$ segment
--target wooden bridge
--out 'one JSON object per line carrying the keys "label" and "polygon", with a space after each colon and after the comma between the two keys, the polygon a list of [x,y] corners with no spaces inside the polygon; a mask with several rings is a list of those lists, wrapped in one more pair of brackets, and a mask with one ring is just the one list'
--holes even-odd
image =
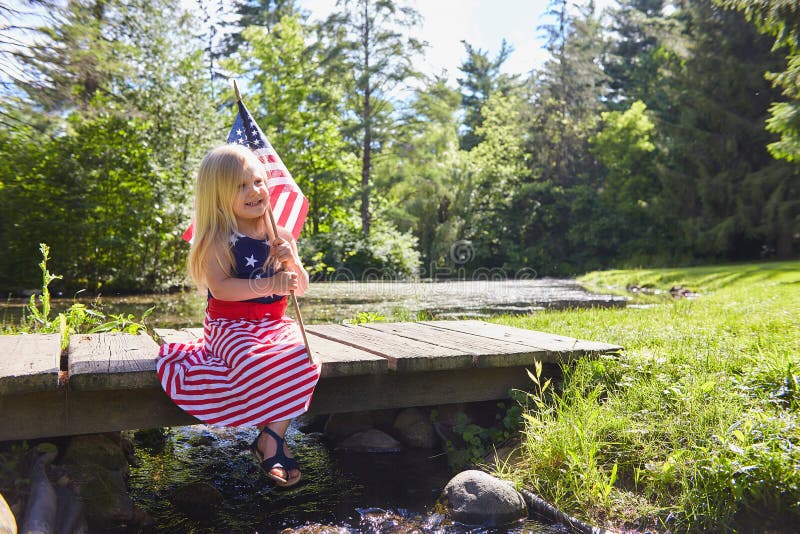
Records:
{"label": "wooden bridge", "polygon": [[[576,358],[620,351],[622,347],[472,320],[401,323],[375,323],[359,325],[307,325],[306,330],[315,359],[322,364],[322,375],[312,402],[312,412],[318,414],[479,401],[506,398],[511,388],[529,389],[531,383],[525,369],[530,369],[536,359],[547,364],[567,363]],[[68,350],[62,355],[58,334],[0,336],[0,441],[191,424],[199,422],[176,407],[161,389],[154,367],[159,343],[194,339],[202,335],[202,328],[181,330],[155,329],[156,341],[148,335],[112,334],[72,335]]]}

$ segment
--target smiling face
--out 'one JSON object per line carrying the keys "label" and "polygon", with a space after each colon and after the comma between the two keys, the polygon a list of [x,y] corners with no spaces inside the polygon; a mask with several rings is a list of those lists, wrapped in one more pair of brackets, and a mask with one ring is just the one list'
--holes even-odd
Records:
{"label": "smiling face", "polygon": [[269,199],[267,185],[266,168],[255,158],[247,158],[244,162],[242,177],[233,202],[233,212],[240,228],[246,229],[259,221],[254,220],[264,217]]}

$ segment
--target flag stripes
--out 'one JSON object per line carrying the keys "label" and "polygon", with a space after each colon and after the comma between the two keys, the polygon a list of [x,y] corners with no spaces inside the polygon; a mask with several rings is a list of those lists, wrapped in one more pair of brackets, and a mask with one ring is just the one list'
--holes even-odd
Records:
{"label": "flag stripes", "polygon": [[[270,197],[270,204],[276,224],[289,230],[297,241],[302,230],[308,211],[308,201],[293,178],[291,174],[242,101],[238,101],[238,113],[227,139],[228,143],[241,144],[250,148],[265,166],[268,174],[267,184]],[[193,222],[183,234],[183,239],[190,242],[193,237]]]}

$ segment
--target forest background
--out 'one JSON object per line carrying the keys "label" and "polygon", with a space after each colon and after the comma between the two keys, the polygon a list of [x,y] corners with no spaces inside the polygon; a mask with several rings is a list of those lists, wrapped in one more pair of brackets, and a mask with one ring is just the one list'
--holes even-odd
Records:
{"label": "forest background", "polygon": [[[51,245],[51,269],[63,275],[63,290],[158,291],[185,286],[187,245],[180,238],[191,217],[194,174],[204,153],[224,140],[235,116],[230,77],[246,84],[245,102],[309,199],[310,211],[299,245],[305,262],[315,279],[433,278],[480,273],[564,276],[607,267],[681,265],[797,256],[800,246],[800,10],[793,0],[619,0],[618,5],[598,14],[592,3],[551,0],[546,18],[530,22],[532,32],[544,32],[549,60],[525,77],[500,72],[512,50],[504,41],[495,52],[467,44],[456,85],[442,76],[423,76],[417,69],[426,47],[406,30],[421,23],[418,12],[396,0],[343,0],[326,20],[313,23],[295,0],[198,0],[192,10],[166,0],[48,0],[0,6],[3,79],[0,117],[0,291],[11,292],[39,286],[39,242]],[[46,15],[31,23],[32,8]]]}

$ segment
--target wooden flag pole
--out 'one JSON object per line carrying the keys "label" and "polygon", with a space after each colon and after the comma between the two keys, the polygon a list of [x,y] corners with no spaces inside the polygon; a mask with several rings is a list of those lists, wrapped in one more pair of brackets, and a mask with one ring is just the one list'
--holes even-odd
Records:
{"label": "wooden flag pole", "polygon": [[[294,290],[292,290],[290,294],[293,307],[306,349],[310,363],[315,364],[305,330],[303,320]],[[273,237],[277,240],[278,234],[278,230],[270,203],[268,201],[267,206],[267,212],[269,216]],[[233,80],[233,87],[237,101],[241,101],[241,95],[239,91],[238,86],[235,80]]]}

